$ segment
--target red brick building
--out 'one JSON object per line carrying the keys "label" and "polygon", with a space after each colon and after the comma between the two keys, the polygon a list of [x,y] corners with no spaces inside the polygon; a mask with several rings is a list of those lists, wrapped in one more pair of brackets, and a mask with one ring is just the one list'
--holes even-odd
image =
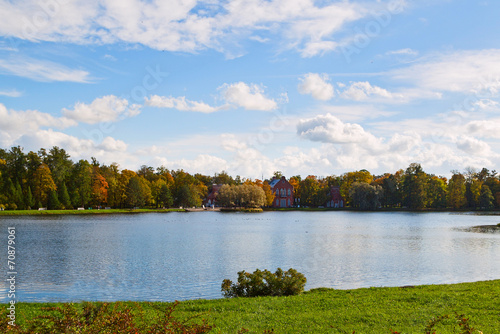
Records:
{"label": "red brick building", "polygon": [[325,206],[329,208],[343,208],[344,206],[344,200],[341,195],[340,191],[340,187],[336,186],[332,186],[330,189],[328,198],[329,198]]}
{"label": "red brick building", "polygon": [[288,182],[284,176],[279,179],[273,178],[269,184],[275,196],[273,203],[273,207],[278,208],[286,208],[294,206],[294,187]]}
{"label": "red brick building", "polygon": [[216,199],[218,192],[222,186],[222,184],[213,184],[210,192],[207,196],[207,198],[203,201],[203,205],[210,207],[213,205],[217,205],[216,200]]}

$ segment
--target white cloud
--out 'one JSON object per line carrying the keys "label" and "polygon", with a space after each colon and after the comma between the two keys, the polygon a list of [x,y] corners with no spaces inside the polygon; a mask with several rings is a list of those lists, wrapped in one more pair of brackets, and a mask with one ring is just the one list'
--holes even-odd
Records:
{"label": "white cloud", "polygon": [[349,87],[344,90],[340,95],[343,98],[357,101],[361,101],[366,100],[372,97],[379,97],[387,99],[391,99],[395,97],[403,98],[401,95],[394,95],[385,89],[381,88],[377,86],[373,86],[368,82],[352,82]]}
{"label": "white cloud", "polygon": [[217,111],[221,109],[221,107],[213,107],[203,102],[192,101],[188,100],[184,97],[166,97],[155,95],[153,95],[145,99],[146,105],[154,107],[163,108],[173,108],[182,111],[188,111],[206,113],[211,113]]}
{"label": "white cloud", "polygon": [[322,75],[315,73],[309,73],[299,80],[302,82],[298,85],[298,89],[300,94],[309,94],[316,99],[325,101],[331,99],[334,95],[334,90],[332,84],[328,83],[329,79],[327,75]]}
{"label": "white cloud", "polygon": [[28,78],[36,81],[49,82],[72,82],[87,83],[91,82],[88,72],[83,70],[69,68],[63,65],[52,62],[25,57],[11,57],[7,59],[0,59],[0,73]]}
{"label": "white cloud", "polygon": [[138,0],[74,1],[57,1],[46,4],[31,0],[19,2],[0,2],[0,10],[3,14],[0,24],[0,35],[34,41],[46,41],[85,44],[104,44],[120,42],[145,45],[158,50],[181,51],[193,52],[205,48],[213,48],[224,52],[224,45],[242,38],[255,38],[254,31],[269,31],[269,36],[285,42],[287,48],[295,48],[305,56],[313,56],[336,48],[335,37],[348,24],[383,10],[391,9],[392,1],[362,2],[352,2],[316,3],[311,0],[295,0],[291,1],[279,0],[264,1],[258,0],[238,0],[225,2],[203,1],[150,1],[146,2]]}
{"label": "white cloud", "polygon": [[111,122],[119,120],[121,118],[132,117],[138,115],[140,112],[140,106],[135,104],[129,106],[129,102],[123,98],[119,98],[113,95],[108,95],[94,100],[91,104],[87,104],[80,102],[76,103],[73,109],[63,109],[63,114],[67,117],[84,123],[93,124],[101,122]]}
{"label": "white cloud", "polygon": [[313,141],[317,141],[325,143],[340,143],[344,144],[349,143],[367,143],[371,141],[378,141],[376,137],[365,131],[359,124],[351,123],[345,123],[336,117],[330,114],[326,114],[324,115],[319,115],[310,119],[300,120],[297,126],[297,132],[300,137]]}
{"label": "white cloud", "polygon": [[405,48],[403,49],[395,50],[386,52],[386,55],[403,55],[416,56],[419,54],[418,51],[409,48]]}
{"label": "white cloud", "polygon": [[459,92],[480,95],[486,94],[489,96],[497,96],[500,91],[500,63],[498,60],[500,57],[500,49],[492,49],[488,50],[458,51],[452,53],[431,55],[430,60],[423,60],[418,63],[405,68],[394,70],[388,74],[394,79],[415,84],[418,88],[437,92]]}
{"label": "white cloud", "polygon": [[482,137],[487,137],[500,139],[500,119],[491,119],[489,120],[477,120],[469,122],[465,126],[466,132],[470,134],[475,135]]}
{"label": "white cloud", "polygon": [[475,156],[487,156],[491,154],[491,149],[489,145],[485,142],[473,137],[467,136],[461,136],[457,142],[457,147],[468,154]]}
{"label": "white cloud", "polygon": [[223,98],[229,103],[248,110],[256,110],[269,111],[277,108],[277,102],[264,96],[262,87],[254,84],[248,85],[243,82],[237,82],[239,83],[227,84],[222,85],[219,89],[222,93]]}
{"label": "white cloud", "polygon": [[16,90],[9,90],[5,91],[0,91],[0,96],[14,97],[18,97],[22,96],[22,93]]}
{"label": "white cloud", "polygon": [[55,117],[49,114],[34,110],[19,111],[9,110],[2,104],[0,104],[0,145],[6,147],[14,144],[16,140],[26,134],[33,133],[45,127],[65,128],[76,125],[76,121],[63,117]]}

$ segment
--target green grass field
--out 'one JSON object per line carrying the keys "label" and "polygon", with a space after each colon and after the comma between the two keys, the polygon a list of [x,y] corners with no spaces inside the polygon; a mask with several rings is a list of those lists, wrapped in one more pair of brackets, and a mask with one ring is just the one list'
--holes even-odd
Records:
{"label": "green grass field", "polygon": [[[173,316],[180,319],[199,315],[198,322],[203,318],[216,327],[209,333],[262,333],[266,331],[274,333],[372,333],[376,334],[407,333],[426,333],[426,327],[434,318],[449,315],[432,329],[437,333],[480,333],[500,334],[500,280],[447,285],[437,285],[397,288],[374,288],[350,290],[316,289],[297,296],[285,297],[265,297],[207,300],[193,300],[181,302],[174,311]],[[61,304],[18,303],[16,308],[17,324],[22,327],[27,321],[45,313],[41,308]],[[125,302],[134,310],[142,310],[141,316],[135,321],[143,321],[152,315],[153,309],[166,309],[170,303]],[[456,315],[463,315],[461,323],[467,322],[469,326],[474,327],[474,331],[467,330],[465,326],[460,327]]]}

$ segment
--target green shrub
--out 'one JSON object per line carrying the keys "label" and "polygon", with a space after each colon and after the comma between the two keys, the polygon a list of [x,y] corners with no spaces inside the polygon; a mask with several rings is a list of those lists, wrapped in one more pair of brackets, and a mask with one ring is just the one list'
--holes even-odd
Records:
{"label": "green shrub", "polygon": [[291,268],[287,271],[278,268],[274,274],[267,270],[262,271],[257,269],[252,273],[242,271],[238,272],[238,281],[235,285],[231,280],[227,279],[223,280],[221,287],[224,296],[228,298],[235,297],[277,296],[282,296],[297,295],[304,291],[304,287],[307,280],[304,275]]}

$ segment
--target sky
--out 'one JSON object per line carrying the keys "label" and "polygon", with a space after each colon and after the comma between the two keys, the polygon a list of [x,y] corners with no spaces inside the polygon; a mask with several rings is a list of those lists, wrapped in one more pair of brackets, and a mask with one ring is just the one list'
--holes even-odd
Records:
{"label": "sky", "polygon": [[346,172],[367,169],[374,174],[393,173],[415,162],[420,163],[426,172],[446,176],[453,170],[461,171],[468,167],[498,169],[500,165],[500,6],[500,1],[440,0],[237,0],[231,1],[159,0],[0,0],[0,147],[6,149],[19,145],[27,152],[57,146],[66,150],[73,160],[96,158],[102,164],[118,163],[120,168],[136,170],[142,165],[213,175],[222,171],[248,178],[268,178],[277,170],[286,175],[340,175]]}

